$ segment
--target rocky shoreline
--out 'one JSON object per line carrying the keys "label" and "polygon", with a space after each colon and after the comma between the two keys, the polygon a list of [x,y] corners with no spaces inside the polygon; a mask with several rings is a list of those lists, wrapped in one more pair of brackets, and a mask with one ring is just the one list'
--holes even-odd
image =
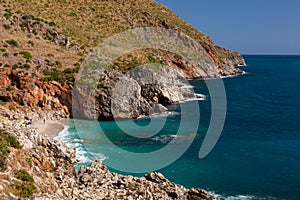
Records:
{"label": "rocky shoreline", "polygon": [[[16,180],[15,173],[17,170],[24,169],[33,177],[36,190],[31,199],[129,199],[214,199],[206,191],[199,189],[188,189],[180,185],[173,183],[168,180],[160,173],[151,172],[140,178],[131,176],[125,176],[110,172],[100,161],[96,161],[89,167],[82,166],[78,172],[73,168],[76,161],[76,153],[74,149],[69,148],[64,144],[51,138],[46,135],[38,133],[34,128],[24,126],[19,123],[21,119],[25,117],[24,113],[11,111],[1,106],[0,116],[1,120],[0,125],[0,129],[11,133],[22,145],[21,149],[10,148],[10,153],[7,159],[7,166],[5,170],[0,173],[0,199],[20,199],[20,197],[16,196],[8,189],[11,183]],[[48,113],[48,116],[57,119],[61,118],[59,113]],[[26,113],[26,116],[37,117],[36,113]]]}

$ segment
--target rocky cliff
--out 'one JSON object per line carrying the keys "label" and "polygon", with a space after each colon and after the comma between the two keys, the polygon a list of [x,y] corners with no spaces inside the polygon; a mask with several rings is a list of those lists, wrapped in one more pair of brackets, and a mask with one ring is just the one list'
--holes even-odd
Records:
{"label": "rocky cliff", "polygon": [[[20,112],[13,112],[0,106],[0,139],[0,199],[11,200],[23,198],[28,199],[87,199],[180,199],[187,199],[202,200],[213,199],[206,191],[199,189],[188,189],[180,185],[171,182],[165,178],[162,174],[151,172],[140,178],[131,176],[123,176],[111,172],[97,160],[89,167],[82,166],[78,172],[73,166],[76,162],[75,155],[75,150],[67,147],[63,144],[44,135],[37,133],[36,130],[18,123],[26,116]],[[52,114],[53,118],[58,115]],[[32,117],[36,117],[35,112]],[[27,116],[32,114],[26,113]]]}
{"label": "rocky cliff", "polygon": [[[66,116],[73,115],[72,104],[72,97],[75,78],[84,60],[88,57],[88,53],[107,38],[126,30],[143,27],[154,27],[181,32],[184,34],[178,34],[178,39],[190,41],[190,47],[196,52],[207,54],[212,61],[214,66],[206,69],[204,65],[195,64],[188,62],[182,57],[171,52],[154,49],[147,49],[132,52],[119,58],[111,65],[111,69],[100,75],[94,99],[97,106],[94,111],[82,111],[84,116],[89,118],[110,119],[112,114],[111,104],[122,103],[116,106],[117,117],[124,117],[135,118],[141,114],[149,114],[165,110],[164,103],[174,103],[182,100],[184,96],[191,97],[188,91],[183,91],[178,87],[169,88],[171,76],[175,68],[177,74],[186,78],[204,78],[209,76],[207,71],[216,71],[215,76],[228,76],[242,73],[242,71],[234,66],[246,64],[240,54],[215,46],[211,39],[194,28],[167,8],[152,0],[108,1],[75,1],[71,0],[46,2],[40,1],[19,1],[7,0],[0,2],[0,103],[11,109],[19,109],[36,111],[43,110],[63,110]],[[125,74],[136,66],[143,66],[148,63],[158,63],[164,65],[162,74],[150,70],[139,73],[144,75],[153,74],[160,77],[161,83],[142,85],[140,81],[133,77],[128,76],[127,80],[121,80],[131,87],[123,89],[136,89],[136,99],[125,95],[124,102],[111,102],[111,96],[117,77]],[[128,101],[133,100],[132,108],[125,108]],[[86,110],[88,102],[80,107]],[[78,94],[83,90],[79,87]],[[77,103],[83,103],[81,98]],[[106,80],[99,80],[103,76]]]}

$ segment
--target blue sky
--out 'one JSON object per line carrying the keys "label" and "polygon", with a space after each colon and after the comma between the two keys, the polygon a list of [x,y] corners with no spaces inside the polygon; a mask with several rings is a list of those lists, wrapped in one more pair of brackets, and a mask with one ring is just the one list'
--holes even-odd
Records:
{"label": "blue sky", "polygon": [[164,4],[199,30],[210,36],[216,44],[244,54],[295,54],[300,55],[300,0],[180,0],[157,0],[157,2]]}

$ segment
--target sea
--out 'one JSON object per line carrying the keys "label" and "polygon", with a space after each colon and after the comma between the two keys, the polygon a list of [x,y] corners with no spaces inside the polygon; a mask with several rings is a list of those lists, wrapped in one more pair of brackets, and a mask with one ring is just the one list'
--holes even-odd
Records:
{"label": "sea", "polygon": [[[122,121],[117,123],[112,121],[101,122],[77,120],[72,120],[67,123],[65,129],[58,135],[58,139],[77,149],[78,168],[82,165],[89,165],[95,160],[102,160],[112,171],[127,175],[143,176],[142,171],[129,170],[136,166],[142,168],[142,163],[151,165],[150,170],[155,169],[157,163],[158,169],[154,170],[165,175],[169,180],[190,188],[203,188],[218,199],[238,200],[243,199],[269,199],[280,200],[285,199],[300,200],[300,56],[248,55],[243,55],[248,66],[241,67],[246,73],[242,75],[224,78],[223,82],[226,93],[226,120],[216,144],[209,154],[203,158],[199,158],[199,150],[203,145],[212,116],[212,109],[211,92],[206,85],[218,80],[190,80],[189,82],[195,93],[205,95],[205,98],[183,102],[176,105],[169,105],[169,114],[150,117],[143,117],[134,121]],[[168,155],[150,153],[166,148],[168,146],[179,148],[168,152]],[[145,155],[144,159],[140,156],[138,162],[130,159],[126,152],[136,155]],[[181,142],[190,144],[185,150]],[[142,132],[150,133],[139,137],[135,137]],[[162,161],[175,158],[168,162],[159,162],[160,156]],[[195,105],[199,106],[199,111],[194,109]],[[182,134],[178,135],[179,129]]]}

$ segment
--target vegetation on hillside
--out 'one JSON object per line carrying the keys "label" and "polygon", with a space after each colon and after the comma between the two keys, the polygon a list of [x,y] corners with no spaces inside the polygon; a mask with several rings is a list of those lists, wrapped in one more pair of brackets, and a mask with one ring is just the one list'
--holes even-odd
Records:
{"label": "vegetation on hillside", "polygon": [[7,162],[6,164],[6,160],[10,152],[9,147],[14,147],[12,148],[20,149],[21,147],[17,139],[9,133],[7,131],[1,130],[0,131],[0,171],[2,171],[6,168]]}
{"label": "vegetation on hillside", "polygon": [[[132,28],[145,27],[155,27],[174,28],[179,30],[199,42],[207,51],[216,56],[215,62],[221,63],[226,55],[218,56],[219,51],[215,47],[210,38],[197,30],[191,25],[183,20],[167,8],[160,4],[152,0],[101,0],[97,1],[89,0],[84,1],[66,0],[54,0],[56,1],[42,0],[25,1],[23,0],[0,0],[0,14],[6,19],[0,29],[0,36],[7,39],[5,44],[0,45],[3,52],[0,56],[1,63],[4,65],[15,66],[15,69],[23,69],[14,65],[23,66],[26,64],[26,70],[33,68],[26,73],[38,75],[44,81],[59,80],[72,81],[73,77],[56,76],[56,71],[61,73],[67,68],[72,68],[81,63],[89,51],[105,39],[113,35]],[[118,60],[113,66],[122,70],[126,69],[149,60],[152,62],[165,62],[164,52],[156,51],[154,55],[152,51],[145,50],[141,55],[132,53],[133,58],[124,59],[124,57]],[[44,75],[43,70],[53,71],[53,76]]]}
{"label": "vegetation on hillside", "polygon": [[15,174],[15,178],[19,180],[17,181],[15,181],[9,186],[8,191],[19,197],[28,198],[32,196],[36,190],[36,186],[34,184],[34,180],[32,176],[25,170],[21,169],[22,170],[18,170]]}

